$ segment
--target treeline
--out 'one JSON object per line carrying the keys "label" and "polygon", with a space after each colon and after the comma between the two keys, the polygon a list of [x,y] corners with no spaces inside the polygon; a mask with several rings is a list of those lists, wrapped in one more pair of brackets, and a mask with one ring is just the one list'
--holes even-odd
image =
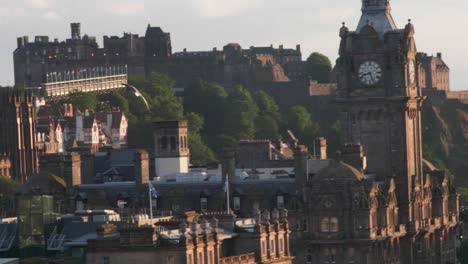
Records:
{"label": "treeline", "polygon": [[174,81],[164,74],[154,73],[147,79],[137,76],[130,77],[129,82],[140,90],[150,106],[149,114],[141,98],[135,96],[131,91],[123,90],[99,97],[91,93],[75,93],[71,95],[69,101],[82,111],[109,110],[115,106],[125,112],[129,119],[129,144],[136,147],[151,148],[153,141],[151,127],[154,121],[163,120],[176,120],[186,118],[189,122],[189,142],[191,153],[191,162],[195,165],[201,165],[216,161],[226,146],[234,147],[240,139],[278,139],[287,138],[286,130],[290,130],[300,139],[301,143],[311,146],[314,138],[322,135],[320,126],[308,109],[303,106],[294,106],[288,109],[280,109],[274,99],[262,91],[252,92],[241,86],[228,90],[218,84],[210,83],[200,80],[192,83],[185,91],[183,99],[173,94]]}

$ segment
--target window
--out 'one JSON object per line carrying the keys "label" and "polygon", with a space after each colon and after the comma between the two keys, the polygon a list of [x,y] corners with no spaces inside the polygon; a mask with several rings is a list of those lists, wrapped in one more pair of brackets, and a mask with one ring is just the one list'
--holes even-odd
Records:
{"label": "window", "polygon": [[262,241],[262,255],[265,255],[266,253],[266,248],[265,241]]}
{"label": "window", "polygon": [[170,142],[171,150],[176,150],[176,139],[173,135],[171,138],[170,136]]}
{"label": "window", "polygon": [[283,243],[283,239],[279,239],[279,249],[280,253],[284,251]]}
{"label": "window", "polygon": [[321,232],[337,232],[339,231],[339,227],[338,218],[336,217],[323,217],[321,221],[321,229],[320,227]]}
{"label": "window", "polygon": [[180,210],[180,205],[175,203],[176,204],[172,204],[172,211],[177,212],[181,211]]}
{"label": "window", "polygon": [[214,260],[214,258],[213,251],[210,251],[209,254],[209,264],[214,263],[215,263]]}
{"label": "window", "polygon": [[198,255],[198,263],[203,263],[203,254],[200,252]]}
{"label": "window", "polygon": [[339,227],[338,226],[338,218],[336,217],[332,217],[330,223],[330,232],[338,232]]}
{"label": "window", "polygon": [[240,209],[240,197],[234,197],[233,200],[233,207],[234,211],[239,211]]}
{"label": "window", "polygon": [[302,227],[303,231],[308,231],[308,223],[307,219],[303,219],[303,226]]}
{"label": "window", "polygon": [[207,200],[207,198],[201,198],[200,201],[201,211],[207,211],[208,207]]}
{"label": "window", "polygon": [[329,217],[324,217],[323,219],[322,217],[321,226],[321,232],[329,232],[329,228],[330,224],[329,221]]}
{"label": "window", "polygon": [[103,262],[101,263],[106,264],[110,264],[110,258],[108,256],[104,256],[103,258]]}
{"label": "window", "polygon": [[284,209],[285,207],[284,200],[284,196],[277,196],[277,209]]}
{"label": "window", "polygon": [[275,242],[276,241],[272,240],[270,242],[270,251],[271,255],[275,255],[276,248],[275,247]]}
{"label": "window", "polygon": [[163,136],[160,140],[160,148],[163,150],[167,149],[168,145],[168,141],[166,136]]}

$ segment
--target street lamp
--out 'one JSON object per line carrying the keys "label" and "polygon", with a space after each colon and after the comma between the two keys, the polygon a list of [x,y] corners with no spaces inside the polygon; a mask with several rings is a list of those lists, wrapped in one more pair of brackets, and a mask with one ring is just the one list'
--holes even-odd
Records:
{"label": "street lamp", "polygon": [[129,89],[136,97],[141,97],[143,100],[146,106],[148,112],[150,112],[150,108],[148,103],[146,99],[139,90],[135,87],[131,85],[126,83],[122,83],[122,85],[123,85]]}

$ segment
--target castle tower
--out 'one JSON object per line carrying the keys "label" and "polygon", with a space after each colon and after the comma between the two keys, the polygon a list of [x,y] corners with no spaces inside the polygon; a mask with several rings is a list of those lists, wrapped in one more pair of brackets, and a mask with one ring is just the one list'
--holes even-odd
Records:
{"label": "castle tower", "polygon": [[152,27],[148,24],[147,30],[145,34],[145,53],[146,59],[150,60],[170,57],[172,54],[172,48],[170,34],[165,32],[159,27]]}
{"label": "castle tower", "polygon": [[81,38],[81,24],[79,23],[71,23],[71,38],[74,40],[80,40]]}
{"label": "castle tower", "polygon": [[397,188],[400,213],[402,223],[409,223],[415,221],[411,201],[412,194],[415,184],[423,187],[421,125],[421,110],[423,99],[421,90],[418,84],[416,49],[413,24],[409,23],[404,29],[397,29],[390,12],[390,5],[389,0],[364,0],[361,20],[356,32],[351,32],[343,25],[340,31],[341,42],[340,47],[340,57],[337,61],[338,79],[337,101],[340,109],[345,138],[345,142],[352,144],[362,144],[367,161],[367,171],[376,174],[377,180],[387,180],[394,176]]}
{"label": "castle tower", "polygon": [[179,121],[161,121],[155,123],[154,139],[155,141],[155,166],[156,176],[165,176],[180,173],[188,173],[189,161],[189,156],[190,156],[188,144],[188,124],[187,120],[183,120]]}

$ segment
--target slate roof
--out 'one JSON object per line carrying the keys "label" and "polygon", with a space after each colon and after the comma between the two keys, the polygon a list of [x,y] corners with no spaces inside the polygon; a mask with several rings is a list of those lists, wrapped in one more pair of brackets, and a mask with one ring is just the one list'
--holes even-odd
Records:
{"label": "slate roof", "polygon": [[387,7],[387,0],[378,0],[373,3],[366,3],[369,1],[363,1],[362,15],[359,22],[356,32],[362,32],[360,31],[369,25],[373,27],[381,37],[388,31],[393,31],[397,29],[397,27],[391,14],[391,10],[389,4]]}

